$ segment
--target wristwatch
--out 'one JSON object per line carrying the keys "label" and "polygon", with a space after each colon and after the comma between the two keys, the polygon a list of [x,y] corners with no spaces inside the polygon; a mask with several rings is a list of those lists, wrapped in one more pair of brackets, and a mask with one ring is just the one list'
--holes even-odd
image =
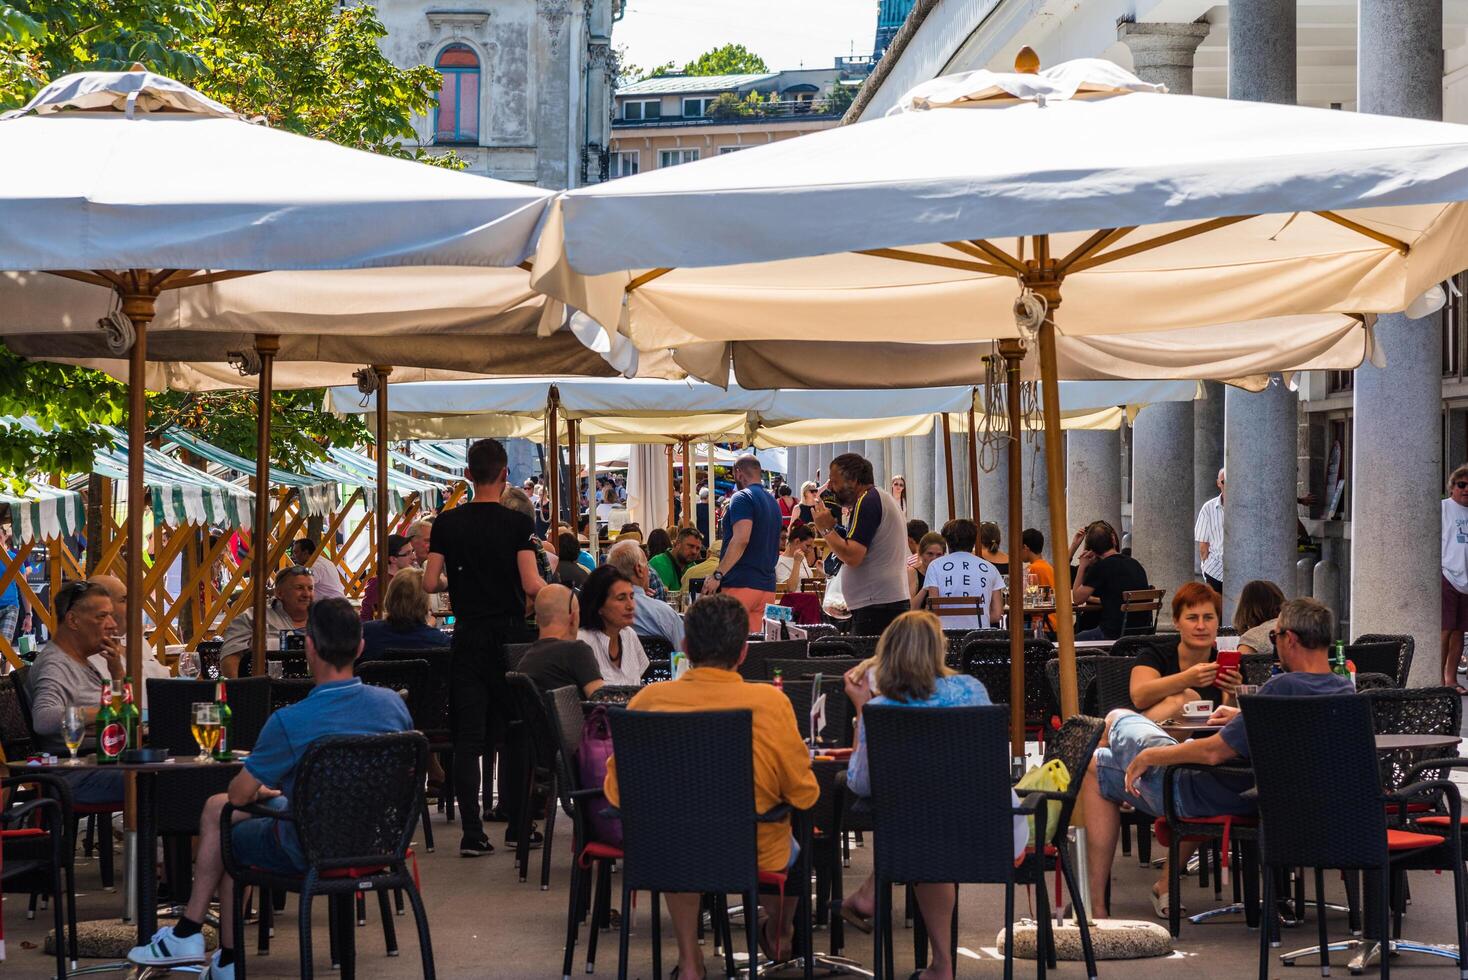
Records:
{"label": "wristwatch", "polygon": [[723,577],[723,573],[719,570],[715,570],[710,577],[715,581],[720,581]]}

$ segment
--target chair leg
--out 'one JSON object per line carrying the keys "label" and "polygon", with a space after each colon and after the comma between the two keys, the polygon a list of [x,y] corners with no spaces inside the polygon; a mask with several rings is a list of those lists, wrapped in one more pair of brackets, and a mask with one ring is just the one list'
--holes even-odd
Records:
{"label": "chair leg", "polygon": [[1260,939],[1258,980],[1269,980],[1272,921],[1274,917],[1273,906],[1274,880],[1271,868],[1261,867],[1263,883],[1262,888],[1262,913],[1264,917],[1259,929]]}
{"label": "chair leg", "polygon": [[[233,930],[235,954],[235,974],[238,980],[244,980],[247,971],[246,958],[244,954],[244,896],[245,886],[236,879],[233,884],[232,905]],[[308,979],[311,975],[309,961],[302,961],[301,976]]]}
{"label": "chair leg", "polygon": [[362,891],[357,891],[354,898],[356,926],[361,927],[366,926],[366,906],[365,895]]}
{"label": "chair leg", "polygon": [[[272,892],[262,888],[259,895],[259,917],[257,925],[257,954],[263,956],[269,954],[271,936],[273,931],[274,902]],[[237,940],[237,949],[241,943]]]}
{"label": "chair leg", "polygon": [[1080,894],[1073,872],[1062,847],[1058,859],[1067,889],[1071,896],[1073,912],[1077,921],[1087,973],[1088,980],[1094,980],[1097,976],[1097,969],[1091,935],[1089,929],[1087,912],[1085,908],[1085,900]]}
{"label": "chair leg", "polygon": [[911,926],[915,968],[920,971],[926,968],[928,960],[928,939],[926,922],[919,913],[913,918],[913,910],[917,904],[913,886],[909,884],[905,888],[905,906]]}
{"label": "chair leg", "polygon": [[725,961],[726,976],[731,977],[737,976],[737,970],[735,965],[731,924],[728,910],[727,895],[715,895],[719,918],[719,924],[718,931]]}
{"label": "chair leg", "polygon": [[553,782],[547,810],[546,823],[543,836],[541,870],[541,890],[546,892],[549,888],[551,865],[551,853],[554,836],[557,809],[555,787]]}
{"label": "chair leg", "polygon": [[1353,870],[1341,871],[1345,893],[1347,898],[1348,918],[1348,928],[1352,935],[1362,935],[1361,882],[1359,872]]}
{"label": "chair leg", "polygon": [[[95,814],[89,814],[86,818],[86,831],[83,843],[83,851],[84,857],[90,858],[94,854],[96,838],[97,820]],[[75,837],[75,828],[73,831],[73,837]]]}
{"label": "chair leg", "polygon": [[62,865],[59,859],[59,846],[53,846],[53,857],[51,868],[53,925],[55,938],[54,945],[58,978],[62,980],[67,977],[67,945],[63,940],[66,934],[64,910],[66,895],[63,885]]}
{"label": "chair leg", "polygon": [[593,974],[599,935],[604,918],[607,916],[610,897],[609,867],[607,861],[597,861],[595,879],[591,886],[592,900],[587,945],[587,958],[585,970],[587,974]]}
{"label": "chair leg", "polygon": [[1169,878],[1168,883],[1169,929],[1171,936],[1175,939],[1180,935],[1181,911],[1180,874],[1179,866],[1180,848],[1179,834],[1175,832],[1171,836],[1168,851]]}
{"label": "chair leg", "polygon": [[353,908],[350,896],[343,896],[338,910],[339,932],[340,975],[343,980],[353,980],[355,973],[355,928],[352,919]]}
{"label": "chair leg", "polygon": [[1036,920],[1036,974],[1039,980],[1044,980],[1047,968],[1054,969],[1058,968],[1054,947],[1052,932],[1053,922],[1050,917],[1046,890],[1042,856],[1037,855],[1035,859],[1039,864],[1036,884],[1034,888]]}
{"label": "chair leg", "polygon": [[340,969],[340,938],[338,934],[340,917],[338,907],[343,900],[343,896],[332,895],[328,897],[328,918],[329,958],[332,971]]}
{"label": "chair leg", "polygon": [[[300,976],[305,980],[311,980],[313,974],[311,930],[311,905],[312,897],[310,891],[304,891],[299,895],[298,908],[298,920],[300,960]],[[240,901],[242,894],[237,896],[236,908],[241,908]]]}
{"label": "chair leg", "polygon": [[406,914],[403,892],[401,888],[394,888],[393,895],[395,914],[400,917]]}
{"label": "chair leg", "polygon": [[571,874],[568,891],[569,895],[563,967],[563,980],[570,980],[578,929],[578,906],[579,892],[582,886],[582,870],[574,846],[571,867]]}
{"label": "chair leg", "polygon": [[1137,829],[1137,849],[1139,865],[1143,867],[1150,866],[1152,859],[1152,831],[1150,825],[1139,825]]}
{"label": "chair leg", "polygon": [[431,941],[430,929],[427,914],[420,895],[416,886],[409,884],[404,889],[412,906],[419,940],[424,980],[434,980],[436,972]]}
{"label": "chair leg", "polygon": [[891,941],[889,929],[890,921],[890,911],[888,907],[886,883],[878,879],[874,892],[874,907],[872,935],[873,939],[873,971],[874,980],[882,980],[886,975],[883,970],[884,963],[885,945]]}
{"label": "chair leg", "polygon": [[1381,900],[1379,904],[1379,919],[1378,924],[1380,941],[1382,945],[1382,954],[1380,960],[1380,980],[1390,980],[1390,947],[1391,907],[1393,903],[1391,899],[1391,870],[1389,866],[1380,869]]}
{"label": "chair leg", "polygon": [[97,844],[101,882],[104,888],[113,889],[115,884],[111,824],[110,818],[106,818],[97,829]]}
{"label": "chair leg", "polygon": [[1012,875],[1005,881],[1005,905],[1006,945],[1004,953],[1004,963],[1003,974],[1004,980],[1013,980],[1014,947],[1015,943],[1014,938],[1015,919],[1014,915],[1015,883]]}
{"label": "chair leg", "polygon": [[1321,976],[1330,976],[1330,970],[1324,887],[1324,869],[1315,867],[1314,873],[1316,896],[1316,913],[1318,921],[1318,935],[1320,951]]}
{"label": "chair leg", "polygon": [[648,910],[652,951],[652,977],[657,978],[662,976],[661,937],[661,893],[657,891],[651,891]]}
{"label": "chair leg", "polygon": [[748,976],[749,980],[756,980],[758,973],[758,964],[760,952],[758,942],[759,920],[757,911],[759,907],[757,890],[752,890],[742,895],[745,911],[745,922],[749,955],[749,963]]}
{"label": "chair leg", "polygon": [[399,955],[399,949],[396,937],[388,892],[384,890],[377,891],[387,957],[395,957]]}
{"label": "chair leg", "polygon": [[425,801],[422,808],[421,823],[424,834],[425,848],[428,853],[433,853],[435,849],[434,837],[431,822],[431,817],[427,802]]}
{"label": "chair leg", "polygon": [[618,980],[627,980],[630,939],[631,904],[632,894],[630,886],[625,882],[625,874],[622,890],[622,913],[620,918]]}
{"label": "chair leg", "polygon": [[67,904],[69,957],[73,970],[77,967],[79,957],[74,866],[71,859],[71,853],[66,853],[64,867]]}

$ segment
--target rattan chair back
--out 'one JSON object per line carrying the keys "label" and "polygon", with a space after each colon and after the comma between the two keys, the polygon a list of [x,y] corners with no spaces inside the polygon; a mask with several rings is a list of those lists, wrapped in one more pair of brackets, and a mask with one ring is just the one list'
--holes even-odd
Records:
{"label": "rattan chair back", "polygon": [[[1099,662],[1109,658],[1105,655],[1083,655],[1075,657],[1077,676],[1077,688],[1079,709],[1082,714],[1097,714],[1096,701],[1096,673]],[[1059,658],[1055,656],[1045,663],[1046,680],[1054,703],[1058,705],[1062,703],[1060,687]]]}
{"label": "rattan chair back", "polygon": [[451,684],[451,648],[432,648],[387,650],[382,658],[387,661],[412,660],[424,660],[429,666],[420,707],[422,713],[413,715],[415,727],[426,735],[434,745],[448,742],[450,726],[449,699]]}
{"label": "rattan chair back", "polygon": [[748,643],[743,661],[737,667],[738,672],[747,680],[765,680],[769,675],[765,665],[768,660],[787,660],[806,659],[810,641],[801,639],[754,642]]}
{"label": "rattan chair back", "polygon": [[672,679],[671,668],[671,661],[667,659],[649,659],[648,664],[641,676],[642,683],[647,684]]}
{"label": "rattan chair back", "polygon": [[1106,653],[1114,657],[1135,657],[1151,649],[1175,649],[1179,639],[1177,633],[1165,634],[1150,633],[1150,634],[1125,635],[1117,639]]}
{"label": "rattan chair back", "polygon": [[1273,653],[1253,653],[1240,655],[1240,672],[1244,684],[1249,685],[1261,686],[1267,682],[1272,675],[1276,659]]}
{"label": "rattan chair back", "polygon": [[375,735],[333,736],[316,740],[306,752],[297,769],[291,804],[302,851],[311,870],[372,866],[404,861],[420,814],[429,749],[427,739],[418,731]]}
{"label": "rattan chair back", "polygon": [[1415,650],[1415,639],[1409,634],[1381,634],[1367,633],[1357,637],[1355,644],[1390,642],[1396,643],[1398,648],[1397,666],[1395,671],[1386,671],[1396,679],[1396,687],[1406,687]]}
{"label": "rattan chair back", "polygon": [[[167,749],[171,754],[192,755],[198,751],[191,729],[193,703],[215,701],[217,681],[199,679],[149,678],[146,682],[149,707],[149,723],[148,742],[150,746]],[[271,679],[252,677],[226,680],[226,694],[231,714],[230,749],[252,750],[271,709]]]}
{"label": "rattan chair back", "polygon": [[880,636],[844,635],[837,637],[820,637],[811,641],[808,654],[810,658],[825,657],[850,657],[865,658],[874,655]]}
{"label": "rattan chair back", "polygon": [[[1009,641],[982,640],[969,643],[962,653],[962,671],[983,683],[993,704],[1006,704],[1010,702],[1011,661]],[[1028,725],[1044,725],[1056,710],[1046,678],[1046,663],[1054,654],[1054,648],[1048,640],[1030,638],[1024,641],[1024,678],[1025,718]]]}
{"label": "rattan chair back", "polygon": [[862,715],[870,769],[874,870],[882,881],[921,882],[1006,882],[1014,876],[1013,848],[1010,833],[1012,804],[1007,729],[1009,712],[1001,706],[914,709],[888,705],[869,705]]}
{"label": "rattan chair back", "polygon": [[1096,714],[1103,716],[1119,708],[1136,710],[1130,694],[1131,672],[1137,661],[1137,656],[1118,657],[1109,655],[1098,658],[1095,668]]}
{"label": "rattan chair back", "polygon": [[757,890],[758,861],[754,788],[752,713],[748,710],[699,712],[650,712],[613,708],[609,713],[619,784],[619,807],[623,825],[624,887],[644,891],[751,894]]}
{"label": "rattan chair back", "polygon": [[1398,675],[1402,646],[1394,641],[1358,642],[1345,647],[1345,657],[1354,664],[1358,673],[1369,673],[1384,674],[1395,679]]}
{"label": "rattan chair back", "polygon": [[638,638],[648,659],[655,659],[666,660],[670,659],[674,649],[671,641],[661,636],[638,634]]}
{"label": "rattan chair back", "polygon": [[280,679],[268,678],[270,686],[271,710],[273,711],[302,701],[309,695],[314,686],[314,681],[309,679],[284,678]]}
{"label": "rattan chair back", "polygon": [[808,678],[818,673],[826,677],[838,677],[864,661],[860,659],[851,657],[830,657],[804,660],[768,660],[764,662],[766,673],[764,680],[773,680],[775,671],[779,670],[784,681]]}
{"label": "rattan chair back", "polygon": [[[1453,688],[1447,687],[1403,689],[1394,688],[1367,690],[1361,696],[1370,704],[1374,731],[1378,734],[1460,735],[1462,719],[1462,700]],[[1407,752],[1380,755],[1382,784],[1393,790],[1405,784],[1407,770],[1422,759],[1421,753]],[[1443,770],[1418,778],[1448,778]],[[1456,749],[1441,754],[1456,756]]]}
{"label": "rattan chair back", "polygon": [[429,683],[430,665],[425,659],[412,660],[377,660],[359,664],[355,674],[366,684],[392,690],[403,696],[405,705],[415,722],[423,712],[423,703]]}
{"label": "rattan chair back", "polygon": [[1065,766],[1070,778],[1069,788],[1065,791],[1057,824],[1055,838],[1046,842],[1063,847],[1071,821],[1071,815],[1087,768],[1103,734],[1105,726],[1104,719],[1083,715],[1076,715],[1068,719],[1046,739],[1044,759],[1046,763],[1057,760]]}
{"label": "rattan chair back", "polygon": [[1259,800],[1262,858],[1267,865],[1357,869],[1382,868],[1388,861],[1386,814],[1374,740],[1370,700],[1349,694],[1336,696],[1243,696],[1240,700]]}
{"label": "rattan chair back", "polygon": [[20,695],[16,692],[14,673],[0,678],[0,749],[8,760],[24,760],[29,755],[31,743],[31,732],[21,706]]}
{"label": "rattan chair back", "polygon": [[[845,693],[842,672],[824,673],[820,683],[821,691],[825,696],[825,724],[817,734],[817,744],[832,747],[852,747],[854,739],[854,714],[850,700]],[[814,697],[814,677],[787,678],[783,684],[783,691],[790,701],[801,736],[808,741],[810,737],[811,720],[810,713]]]}

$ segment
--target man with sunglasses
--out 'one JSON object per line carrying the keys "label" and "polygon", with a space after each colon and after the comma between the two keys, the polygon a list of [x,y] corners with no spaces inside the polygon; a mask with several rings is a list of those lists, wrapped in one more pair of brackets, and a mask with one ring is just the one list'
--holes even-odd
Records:
{"label": "man with sunglasses", "polygon": [[[1108,918],[1107,889],[1119,834],[1121,804],[1126,803],[1157,818],[1164,815],[1164,769],[1178,764],[1216,766],[1242,759],[1247,762],[1250,753],[1239,708],[1220,705],[1208,721],[1224,727],[1212,736],[1179,742],[1151,720],[1134,711],[1119,708],[1108,715],[1102,741],[1086,773],[1081,791],[1088,834],[1088,863],[1093,904],[1087,911],[1096,918]],[[1275,675],[1258,692],[1273,696],[1321,696],[1354,692],[1350,680],[1330,672],[1329,649],[1335,626],[1330,611],[1315,599],[1301,598],[1284,603],[1271,636],[1285,673]],[[1183,819],[1252,814],[1257,805],[1241,795],[1253,785],[1252,777],[1188,770],[1176,773],[1173,787],[1175,811]],[[1166,872],[1153,887],[1154,905],[1161,915],[1167,899]]]}
{"label": "man with sunglasses", "polygon": [[[300,564],[277,572],[275,579],[274,597],[266,606],[267,623],[265,633],[267,644],[282,631],[300,633],[304,631],[314,594],[314,580],[310,569]],[[249,673],[244,661],[253,648],[253,607],[242,611],[228,624],[223,635],[221,648],[220,671],[223,676],[233,678]]]}
{"label": "man with sunglasses", "polygon": [[1444,686],[1454,687],[1459,695],[1468,695],[1468,689],[1456,681],[1463,650],[1464,633],[1468,630],[1468,463],[1457,467],[1448,479],[1448,494],[1441,504],[1441,612],[1442,673]]}
{"label": "man with sunglasses", "polygon": [[[103,689],[111,680],[122,681],[126,670],[124,652],[116,637],[117,627],[112,599],[105,586],[84,581],[70,581],[55,594],[56,627],[50,641],[40,649],[28,677],[33,727],[38,739],[37,750],[62,754],[66,751],[62,728],[67,707],[82,707],[90,732],[80,751],[95,751],[94,723]],[[123,786],[121,774],[106,769],[66,774],[76,803],[104,803],[122,800]],[[88,658],[100,653],[105,661],[105,672],[94,667]]]}
{"label": "man with sunglasses", "polygon": [[[388,582],[402,569],[413,567],[417,564],[415,551],[409,537],[391,533],[387,538],[388,566]],[[374,575],[365,587],[359,616],[364,622],[374,620],[387,583],[381,582],[379,576]]]}

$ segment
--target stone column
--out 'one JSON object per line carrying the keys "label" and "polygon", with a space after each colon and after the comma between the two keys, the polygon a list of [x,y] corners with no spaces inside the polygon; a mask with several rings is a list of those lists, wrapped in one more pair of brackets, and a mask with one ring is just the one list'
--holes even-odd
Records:
{"label": "stone column", "polygon": [[[1416,321],[1399,314],[1379,317],[1375,334],[1387,357],[1386,369],[1364,364],[1356,370],[1354,396],[1354,456],[1352,498],[1352,552],[1371,559],[1351,562],[1350,625],[1352,633],[1408,633],[1417,643],[1409,682],[1415,686],[1440,684],[1439,533],[1443,476],[1441,413],[1441,324],[1436,315]],[[1359,0],[1358,61],[1358,107],[1363,112],[1438,120],[1442,118],[1442,0]]]}
{"label": "stone column", "polygon": [[[1272,580],[1288,595],[1295,590],[1295,560],[1298,398],[1275,380],[1268,390],[1256,394],[1230,388],[1226,395],[1225,463],[1228,470],[1224,544],[1225,622],[1231,618],[1243,585],[1254,578]],[[1229,95],[1233,99],[1292,104],[1296,101],[1296,0],[1230,0]]]}
{"label": "stone column", "polygon": [[1219,382],[1204,382],[1204,397],[1193,401],[1194,419],[1194,509],[1196,513],[1206,501],[1217,495],[1216,479],[1218,471],[1224,464],[1225,410],[1225,386]]}
{"label": "stone column", "polygon": [[[1044,432],[1036,432],[1031,435],[1027,434],[1023,446],[1023,458],[1024,462],[1022,486],[1023,495],[1022,514],[1024,528],[1039,528],[1045,533],[1046,541],[1044,555],[1048,557],[1054,554],[1051,541],[1048,504],[1049,487],[1046,460],[1047,447]],[[1017,550],[1019,542],[1011,542],[1011,547]]]}
{"label": "stone column", "polygon": [[1132,54],[1135,73],[1145,81],[1164,84],[1171,94],[1192,94],[1194,57],[1197,48],[1209,33],[1210,27],[1207,23],[1132,23],[1118,24],[1118,39],[1126,45]]}
{"label": "stone column", "polygon": [[1159,402],[1140,409],[1134,424],[1132,554],[1143,565],[1153,587],[1166,590],[1162,620],[1169,619],[1167,605],[1171,595],[1184,583],[1192,580],[1192,564],[1194,515],[1192,511],[1193,433],[1192,405],[1188,402]]}
{"label": "stone column", "polygon": [[886,441],[879,439],[870,439],[863,442],[863,454],[872,464],[876,486],[884,490],[890,490],[890,477],[892,472],[887,464],[886,451]]}
{"label": "stone column", "polygon": [[[1067,433],[1067,520],[1071,532],[1083,528],[1095,520],[1106,520],[1119,530],[1121,526],[1122,503],[1120,430],[1105,431],[1074,431]],[[1057,556],[1069,548],[1069,541],[1055,544]]]}

